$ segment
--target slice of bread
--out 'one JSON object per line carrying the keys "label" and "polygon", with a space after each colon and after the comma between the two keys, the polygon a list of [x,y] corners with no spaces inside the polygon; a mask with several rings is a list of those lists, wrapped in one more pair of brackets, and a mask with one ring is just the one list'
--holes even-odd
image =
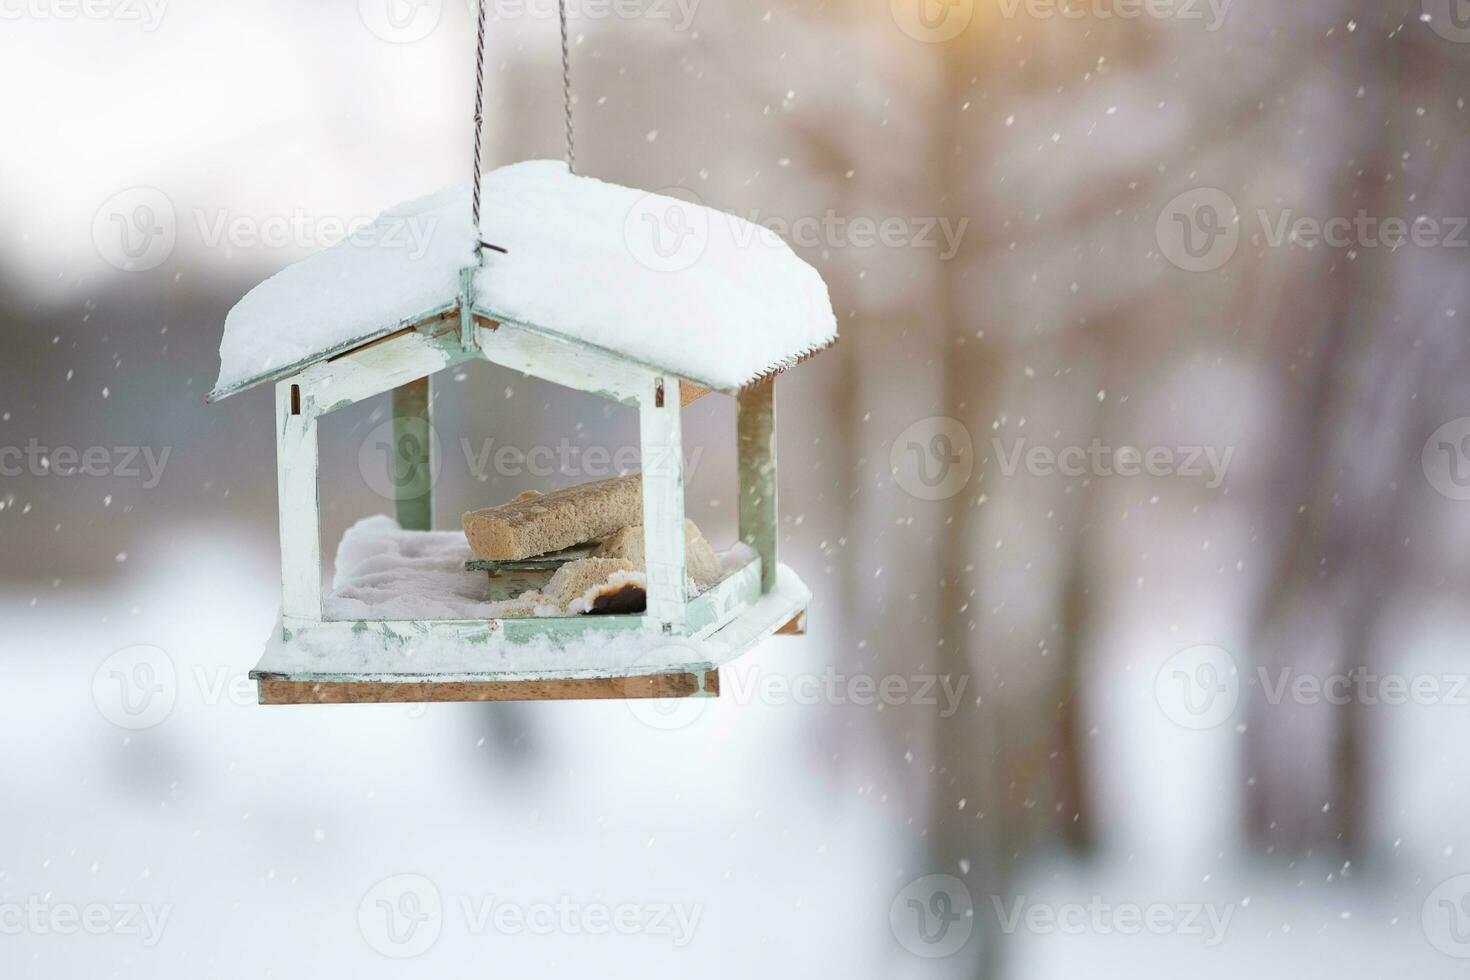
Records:
{"label": "slice of bread", "polygon": [[490,561],[516,561],[560,550],[611,534],[642,519],[642,476],[634,475],[583,484],[544,494],[525,493],[504,505],[464,514],[463,527],[472,551],[478,559]]}
{"label": "slice of bread", "polygon": [[[694,522],[685,520],[686,547],[686,572],[701,592],[718,582],[723,575],[721,561]],[[618,558],[627,560],[640,570],[645,570],[645,540],[643,528],[641,524],[623,528],[609,538],[592,553],[593,558]]]}

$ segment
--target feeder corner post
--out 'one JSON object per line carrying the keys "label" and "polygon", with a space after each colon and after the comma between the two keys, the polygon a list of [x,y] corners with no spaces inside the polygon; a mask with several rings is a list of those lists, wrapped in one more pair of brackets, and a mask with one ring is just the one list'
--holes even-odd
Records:
{"label": "feeder corner post", "polygon": [[673,376],[650,376],[639,404],[645,556],[647,580],[647,614],[651,624],[668,633],[681,633],[686,626],[688,600],[680,381]]}
{"label": "feeder corner post", "polygon": [[761,559],[761,586],[763,594],[774,590],[777,575],[779,516],[778,507],[776,449],[775,378],[768,377],[741,388],[737,396],[737,448],[739,471],[739,529],[741,541],[755,550]]}
{"label": "feeder corner post", "polygon": [[427,376],[392,389],[393,444],[390,448],[394,477],[395,511],[398,525],[405,530],[428,531],[433,530],[432,477],[432,418],[430,377]]}
{"label": "feeder corner post", "polygon": [[318,429],[314,400],[305,389],[300,375],[280,382],[276,385],[278,482],[282,575],[283,619],[286,625],[320,623],[323,617],[322,607]]}

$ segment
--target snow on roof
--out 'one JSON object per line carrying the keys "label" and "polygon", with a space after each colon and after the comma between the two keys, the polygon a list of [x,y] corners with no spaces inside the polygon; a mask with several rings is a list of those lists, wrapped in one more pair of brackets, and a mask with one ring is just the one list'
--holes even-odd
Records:
{"label": "snow on roof", "polygon": [[[475,311],[491,319],[512,322],[591,344],[713,388],[731,390],[834,342],[836,323],[826,285],[774,232],[701,205],[569,174],[562,162],[528,161],[488,172],[483,180],[482,239],[507,253],[487,249],[476,280]],[[472,262],[470,191],[467,184],[391,209],[353,236],[276,274],[246,295],[226,317],[216,398],[273,379],[458,305],[458,270]]]}

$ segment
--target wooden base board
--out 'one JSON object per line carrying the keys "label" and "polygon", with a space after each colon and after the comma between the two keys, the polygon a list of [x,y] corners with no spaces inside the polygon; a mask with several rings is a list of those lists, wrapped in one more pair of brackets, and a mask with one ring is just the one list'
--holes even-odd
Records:
{"label": "wooden base board", "polygon": [[[642,658],[625,661],[624,669],[646,671],[629,677],[606,665],[603,676],[581,664],[554,665],[543,660],[541,669],[526,673],[524,665],[492,673],[483,666],[508,650],[503,630],[513,623],[532,628],[537,624],[518,620],[497,621],[497,636],[492,638],[485,622],[377,623],[397,630],[374,635],[374,642],[432,628],[449,629],[440,641],[464,646],[462,662],[440,657],[433,672],[404,673],[408,662],[396,651],[376,651],[358,643],[348,663],[296,647],[287,653],[285,645],[308,643],[300,636],[285,635],[279,623],[258,667],[249,674],[258,685],[260,704],[311,704],[522,701],[714,697],[719,695],[719,669],[774,634],[797,635],[805,630],[804,614],[812,596],[792,570],[781,565],[775,590],[740,602],[741,575],[755,588],[760,566],[752,562],[700,598],[720,599],[705,623],[693,625],[713,631],[693,641],[650,634]],[[354,623],[322,624],[355,632]],[[482,635],[503,645],[487,648],[487,640],[468,642]],[[739,586],[721,599],[721,589]],[[346,637],[333,634],[330,646]],[[465,632],[467,625],[482,630]]]}
{"label": "wooden base board", "polygon": [[775,631],[775,635],[805,636],[807,632],[807,615],[804,610]]}
{"label": "wooden base board", "polygon": [[702,686],[700,675],[688,672],[631,677],[475,682],[425,682],[391,683],[295,681],[266,674],[257,676],[260,704],[275,705],[378,703],[472,702],[719,697],[719,670],[704,672]]}

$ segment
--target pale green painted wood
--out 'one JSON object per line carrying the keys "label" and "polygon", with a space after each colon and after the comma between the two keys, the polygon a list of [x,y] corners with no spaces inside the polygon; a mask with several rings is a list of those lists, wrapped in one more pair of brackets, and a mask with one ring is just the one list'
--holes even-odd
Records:
{"label": "pale green painted wood", "polygon": [[453,311],[457,304],[447,304],[417,315],[376,329],[359,336],[332,346],[322,351],[270,369],[240,382],[213,390],[206,398],[207,403],[214,403],[265,383],[272,383],[299,375],[316,364],[327,361],[404,330],[437,321],[445,314]]}
{"label": "pale green painted wood", "polygon": [[570,640],[597,633],[614,634],[644,628],[643,615],[624,615],[560,617],[490,620],[378,621],[333,621],[287,626],[286,640],[339,642],[356,638],[371,638],[391,644],[404,644],[429,639],[449,640],[469,646],[500,642],[516,645],[547,640]]}
{"label": "pale green painted wood", "polygon": [[283,615],[287,622],[312,623],[322,619],[320,517],[318,482],[318,447],[317,426],[310,395],[288,379],[276,387],[278,492],[282,573]]}
{"label": "pale green painted wood", "polygon": [[777,485],[774,377],[751,385],[741,391],[737,397],[737,449],[739,460],[739,524],[741,540],[753,548],[762,559],[762,590],[768,592],[774,587],[778,558],[778,541],[779,523]]}
{"label": "pale green painted wood", "polygon": [[416,332],[407,332],[327,362],[316,364],[294,379],[311,395],[314,414],[319,416],[334,412],[475,358],[476,353],[461,350],[454,333],[429,334]]}
{"label": "pale green painted wood", "polygon": [[757,602],[762,595],[760,565],[755,559],[729,574],[719,582],[689,602],[686,626],[689,636],[703,638],[723,627]]}
{"label": "pale green painted wood", "polygon": [[[774,589],[762,594],[753,588],[753,576],[744,586],[756,600],[742,603],[734,616],[699,637],[671,636],[645,629],[642,616],[578,617],[571,620],[549,620],[559,631],[569,627],[583,631],[566,637],[585,636],[585,630],[616,630],[619,636],[642,636],[646,651],[632,663],[618,667],[561,667],[555,661],[555,652],[549,652],[543,669],[495,669],[497,651],[511,645],[541,640],[533,620],[364,623],[322,623],[295,633],[276,630],[251,678],[264,674],[296,681],[385,683],[462,682],[596,678],[713,669],[734,660],[810,607],[811,593],[793,571],[782,565]],[[285,646],[314,637],[336,644],[368,631],[394,640],[383,648],[396,650],[396,645],[430,637],[464,641],[464,662],[432,672],[416,670],[399,655],[354,666],[324,659],[320,666],[301,667],[300,658],[289,654]],[[755,563],[745,567],[755,573]]]}
{"label": "pale green painted wood", "polygon": [[432,498],[431,380],[428,376],[395,388],[392,393],[393,425],[393,444],[390,449],[397,522],[405,530],[428,531],[433,529]]}
{"label": "pale green painted wood", "polygon": [[591,345],[523,326],[512,321],[497,321],[500,325],[494,329],[482,326],[476,334],[480,355],[493,363],[573,389],[587,392],[628,405],[636,405],[656,374],[648,369]]}
{"label": "pale green painted wood", "polygon": [[678,634],[684,630],[688,613],[684,485],[680,387],[678,379],[666,376],[651,379],[641,395],[639,406],[642,477],[643,519],[649,617],[666,633]]}

